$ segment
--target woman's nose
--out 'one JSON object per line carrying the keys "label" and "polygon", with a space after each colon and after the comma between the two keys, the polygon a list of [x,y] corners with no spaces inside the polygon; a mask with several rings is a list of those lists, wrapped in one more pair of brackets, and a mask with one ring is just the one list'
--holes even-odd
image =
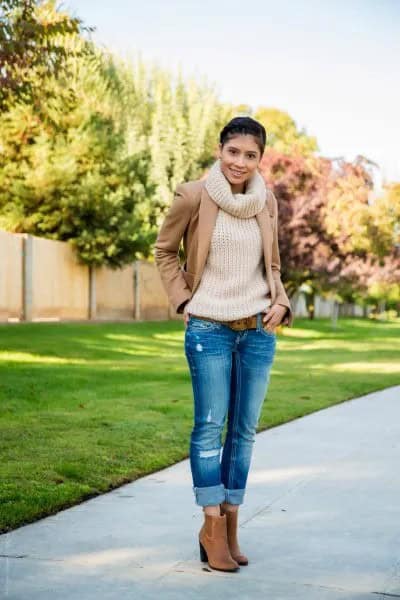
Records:
{"label": "woman's nose", "polygon": [[239,166],[242,167],[245,165],[245,161],[244,156],[240,155],[235,157],[235,165],[239,167]]}

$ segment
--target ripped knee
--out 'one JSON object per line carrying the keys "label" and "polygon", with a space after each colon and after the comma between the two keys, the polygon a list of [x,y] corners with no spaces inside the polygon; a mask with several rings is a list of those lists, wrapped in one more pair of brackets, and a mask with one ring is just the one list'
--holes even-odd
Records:
{"label": "ripped knee", "polygon": [[211,458],[209,457],[219,456],[221,448],[216,448],[216,449],[204,450],[199,450],[199,457],[202,458]]}

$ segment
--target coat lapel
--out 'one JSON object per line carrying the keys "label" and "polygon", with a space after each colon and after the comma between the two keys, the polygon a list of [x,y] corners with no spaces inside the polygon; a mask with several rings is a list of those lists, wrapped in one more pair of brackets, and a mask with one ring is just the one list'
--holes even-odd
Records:
{"label": "coat lapel", "polygon": [[268,281],[272,297],[274,299],[276,294],[275,283],[272,276],[271,266],[272,258],[272,248],[273,232],[271,218],[267,203],[265,206],[256,216],[260,228],[263,244],[264,260],[266,272],[267,280]]}
{"label": "coat lapel", "polygon": [[192,293],[193,294],[197,288],[200,282],[208,254],[212,236],[218,212],[218,205],[212,200],[205,187],[202,187],[201,198],[199,210],[198,235],[197,261]]}
{"label": "coat lapel", "polygon": [[273,231],[272,230],[271,219],[268,211],[268,207],[266,205],[256,216],[256,218],[260,228],[263,244],[264,258],[266,269],[266,271],[271,264],[271,251]]}

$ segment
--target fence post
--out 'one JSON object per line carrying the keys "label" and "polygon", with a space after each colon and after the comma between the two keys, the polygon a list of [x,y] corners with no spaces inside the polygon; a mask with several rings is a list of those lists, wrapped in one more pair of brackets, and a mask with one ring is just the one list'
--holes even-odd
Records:
{"label": "fence post", "polygon": [[97,310],[96,287],[96,271],[94,266],[90,265],[88,268],[89,270],[88,275],[89,273],[89,296],[88,317],[90,321],[96,319]]}
{"label": "fence post", "polygon": [[33,313],[33,237],[29,234],[24,234],[22,241],[22,321],[32,321]]}
{"label": "fence post", "polygon": [[134,263],[134,308],[135,306],[134,315],[134,319],[139,321],[141,317],[140,287],[140,260],[136,260]]}
{"label": "fence post", "polygon": [[337,328],[337,324],[339,313],[339,304],[335,299],[333,302],[331,317],[331,324],[333,329],[335,329]]}

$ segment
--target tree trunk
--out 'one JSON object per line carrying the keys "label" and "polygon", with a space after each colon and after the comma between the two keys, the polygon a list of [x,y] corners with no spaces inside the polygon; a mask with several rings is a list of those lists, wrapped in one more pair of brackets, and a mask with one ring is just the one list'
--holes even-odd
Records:
{"label": "tree trunk", "polygon": [[309,294],[305,293],[305,295],[306,305],[310,320],[313,320],[315,315],[315,294]]}

